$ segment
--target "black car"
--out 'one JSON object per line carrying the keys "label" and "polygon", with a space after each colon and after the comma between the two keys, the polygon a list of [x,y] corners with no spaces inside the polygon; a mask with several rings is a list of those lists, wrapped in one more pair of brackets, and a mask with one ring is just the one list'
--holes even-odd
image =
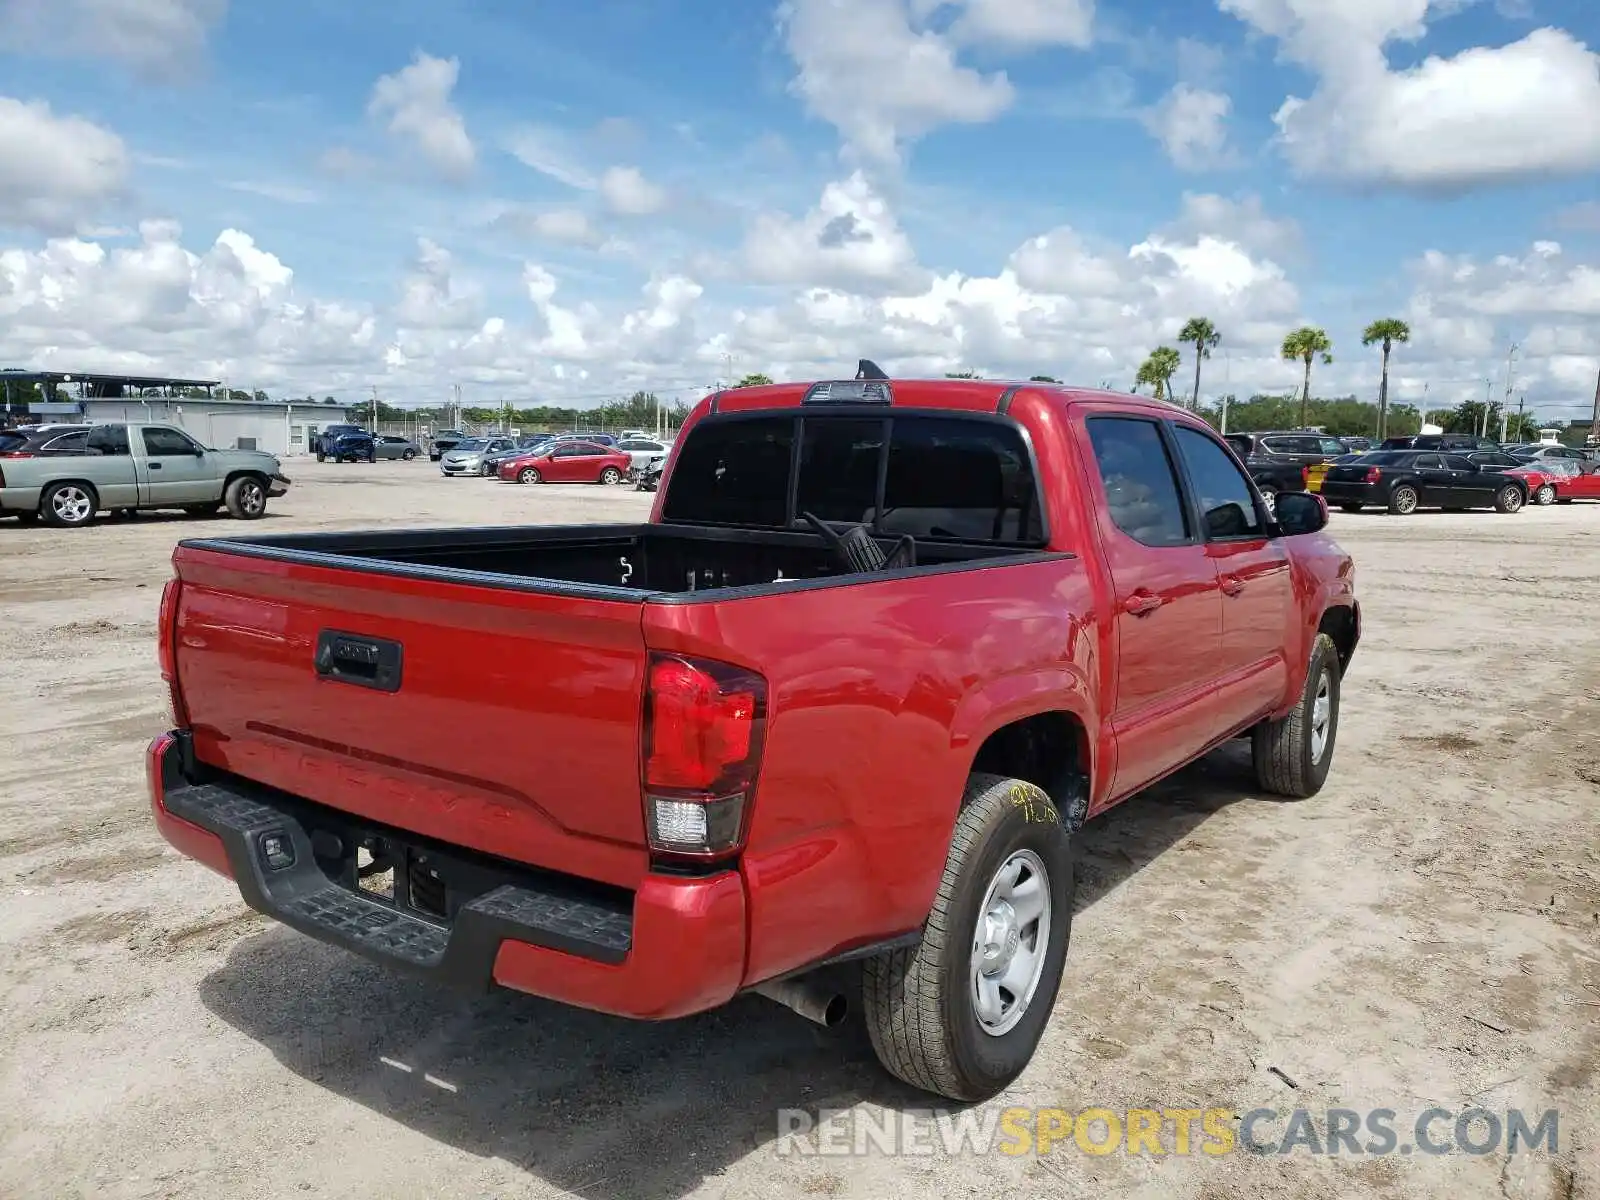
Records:
{"label": "black car", "polygon": [[1521,479],[1482,467],[1461,455],[1410,450],[1383,450],[1366,453],[1352,461],[1331,466],[1321,485],[1321,494],[1327,503],[1351,513],[1370,506],[1382,507],[1395,514],[1408,515],[1424,507],[1458,510],[1491,507],[1502,513],[1518,512],[1528,500],[1527,486]]}
{"label": "black car", "polygon": [[1257,457],[1291,462],[1301,466],[1313,466],[1328,462],[1350,451],[1341,439],[1328,435],[1305,431],[1265,431],[1227,434],[1226,439],[1242,458]]}
{"label": "black car", "polygon": [[87,453],[86,441],[90,425],[68,425],[24,426],[0,430],[0,457],[29,458],[40,457],[81,456]]}
{"label": "black car", "polygon": [[1498,442],[1468,434],[1424,434],[1388,438],[1382,443],[1381,450],[1423,450],[1442,451],[1459,454],[1486,453],[1503,453],[1503,448]]}
{"label": "black car", "polygon": [[[1266,449],[1267,439],[1274,436],[1265,434],[1228,434],[1223,439],[1233,449],[1260,492],[1270,512],[1275,510],[1277,495],[1284,492],[1305,491],[1310,463],[1302,460],[1304,456],[1272,453]],[[1318,453],[1313,459],[1317,464],[1328,460]],[[1337,445],[1335,439],[1327,439]]]}
{"label": "black car", "polygon": [[376,462],[376,443],[372,434],[355,425],[331,425],[320,431],[316,440],[316,456],[320,463],[331,457],[335,462],[356,461]]}

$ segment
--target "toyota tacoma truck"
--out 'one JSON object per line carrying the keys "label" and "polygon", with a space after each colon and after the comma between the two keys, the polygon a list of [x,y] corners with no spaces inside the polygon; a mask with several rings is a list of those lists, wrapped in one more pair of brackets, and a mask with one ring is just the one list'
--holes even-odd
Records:
{"label": "toyota tacoma truck", "polygon": [[1073,837],[1084,823],[1233,737],[1248,736],[1263,791],[1307,798],[1321,789],[1334,753],[1342,683],[1362,628],[1350,559],[1324,532],[1328,510],[1317,495],[1284,492],[1272,513],[1228,446],[1191,412],[1147,398],[1034,383],[894,380],[864,360],[854,379],[725,390],[699,403],[674,447],[647,523],[306,534],[183,541],[160,604],[160,662],[175,720],[146,753],[155,822],[174,847],[233,880],[250,906],[306,934],[420,976],[473,988],[498,985],[625,1018],[679,1018],[755,992],[829,1025],[858,1001],[881,1062],[904,1082],[957,1101],[992,1097],[1028,1064],[1057,1000],[1073,914]]}

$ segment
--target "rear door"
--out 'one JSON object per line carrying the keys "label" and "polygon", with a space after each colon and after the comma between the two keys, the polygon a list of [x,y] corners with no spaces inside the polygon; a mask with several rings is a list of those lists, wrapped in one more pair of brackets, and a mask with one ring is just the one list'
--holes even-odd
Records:
{"label": "rear door", "polygon": [[1087,457],[1095,466],[1100,497],[1094,507],[1101,545],[1112,584],[1114,628],[1118,651],[1109,721],[1119,752],[1113,795],[1128,795],[1192,758],[1212,741],[1215,721],[1210,704],[1197,702],[1221,672],[1222,612],[1217,573],[1185,500],[1169,432],[1156,418],[1091,414],[1079,418]]}
{"label": "rear door", "polygon": [[1505,482],[1498,471],[1484,469],[1464,456],[1455,454],[1445,454],[1441,456],[1443,466],[1450,478],[1450,503],[1459,506],[1480,506],[1492,504],[1494,493]]}
{"label": "rear door", "polygon": [[1439,454],[1425,453],[1417,456],[1410,465],[1417,482],[1420,504],[1427,506],[1446,506],[1456,503],[1455,482],[1445,467]]}
{"label": "rear door", "polygon": [[[182,544],[173,559],[180,580],[177,674],[201,761],[378,823],[507,858],[635,887],[646,866],[638,742],[644,670],[641,597],[603,598],[608,589],[572,587],[563,593],[394,576],[349,565],[366,560],[260,557]],[[381,682],[362,660],[393,666]]]}
{"label": "rear door", "polygon": [[1216,570],[1221,603],[1222,637],[1215,692],[1210,707],[1215,716],[1210,737],[1222,738],[1279,706],[1285,694],[1290,676],[1288,652],[1296,609],[1289,555],[1281,539],[1273,536],[1266,514],[1234,460],[1212,435],[1185,424],[1173,423],[1175,441],[1192,501],[1193,519],[1203,536],[1206,552]]}

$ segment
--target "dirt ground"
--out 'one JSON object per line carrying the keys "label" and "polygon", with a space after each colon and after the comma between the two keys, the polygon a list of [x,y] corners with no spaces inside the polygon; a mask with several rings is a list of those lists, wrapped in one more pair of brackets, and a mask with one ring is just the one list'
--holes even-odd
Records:
{"label": "dirt ground", "polygon": [[[1068,971],[1052,1024],[1029,1072],[986,1112],[1012,1106],[1138,1108],[1394,1109],[1401,1143],[1426,1108],[1561,1111],[1556,1154],[1087,1155],[1068,1140],[1045,1155],[990,1153],[825,1156],[780,1154],[777,1109],[854,1107],[874,1117],[930,1103],[881,1074],[857,1023],[826,1032],[761,999],[663,1026],[626,1023],[511,994],[463,1000],[316,943],[250,913],[227,882],[169,851],[148,820],[140,752],[165,721],[154,643],[157,598],[179,537],[246,532],[241,524],[153,515],[66,533],[0,522],[0,1196],[304,1196],[628,1198],[852,1196],[872,1200],[1001,1195],[1243,1197],[1600,1198],[1600,506],[1572,505],[1517,514],[1335,515],[1333,532],[1354,554],[1367,629],[1347,684],[1332,778],[1316,799],[1292,804],[1259,797],[1237,743],[1092,824],[1082,833],[1079,905]],[[324,466],[294,461],[295,488],[254,531],[635,518],[650,499],[626,489],[524,488],[441,478],[426,463]]]}

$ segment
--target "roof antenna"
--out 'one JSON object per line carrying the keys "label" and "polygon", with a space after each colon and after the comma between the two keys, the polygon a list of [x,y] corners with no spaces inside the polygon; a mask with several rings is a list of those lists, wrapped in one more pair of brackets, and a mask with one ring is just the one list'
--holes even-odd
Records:
{"label": "roof antenna", "polygon": [[866,359],[860,359],[858,363],[858,367],[855,380],[882,380],[887,381],[889,377],[876,363]]}

